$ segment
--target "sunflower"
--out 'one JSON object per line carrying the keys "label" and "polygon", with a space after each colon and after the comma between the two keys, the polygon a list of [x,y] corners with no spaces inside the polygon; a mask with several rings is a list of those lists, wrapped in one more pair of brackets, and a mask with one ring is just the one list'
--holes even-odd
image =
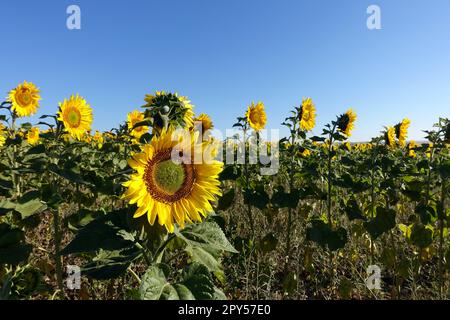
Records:
{"label": "sunflower", "polygon": [[4,146],[6,141],[6,136],[5,127],[1,122],[0,125],[0,148]]}
{"label": "sunflower", "polygon": [[60,109],[58,113],[58,120],[62,122],[67,132],[74,138],[81,140],[84,134],[89,133],[93,119],[92,110],[86,100],[77,94],[76,96],[72,95],[69,100],[65,99],[62,103],[59,104]]}
{"label": "sunflower", "polygon": [[39,138],[40,130],[38,127],[32,127],[27,134],[27,142],[31,145],[35,145],[39,142]]}
{"label": "sunflower", "polygon": [[39,101],[41,98],[39,94],[39,90],[33,83],[24,81],[24,83],[19,85],[14,89],[9,92],[9,100],[12,104],[12,110],[20,117],[30,116],[36,113],[39,106]]}
{"label": "sunflower", "polygon": [[408,156],[414,158],[416,157],[415,149],[420,146],[414,141],[412,140],[408,143],[407,147],[408,151]]}
{"label": "sunflower", "polygon": [[103,134],[97,130],[96,130],[95,134],[92,137],[92,141],[94,141],[99,149],[101,149],[103,147],[104,139]]}
{"label": "sunflower", "polygon": [[250,106],[249,106],[245,115],[250,126],[252,128],[256,131],[260,131],[260,130],[264,129],[265,126],[267,121],[267,117],[264,109],[264,105],[262,102],[258,102],[256,105],[252,102]]}
{"label": "sunflower", "polygon": [[385,140],[386,146],[393,148],[396,146],[395,133],[395,128],[390,126],[390,127],[387,128],[385,135]]}
{"label": "sunflower", "polygon": [[194,118],[193,106],[187,97],[178,95],[177,93],[167,93],[163,91],[158,91],[153,95],[146,94],[145,98],[146,104],[144,107],[148,109],[145,113],[146,117],[153,119],[153,128],[157,134],[162,128],[166,128],[169,126],[181,126],[185,128],[193,128],[193,116]]}
{"label": "sunflower", "polygon": [[316,111],[315,106],[311,98],[307,98],[302,101],[302,103],[299,116],[300,120],[300,127],[302,130],[309,131],[313,129],[315,125]]}
{"label": "sunflower", "polygon": [[213,124],[211,118],[206,114],[202,113],[197,117],[194,118],[194,128],[197,124],[195,123],[197,123],[202,126],[201,127],[202,132],[204,133],[209,130],[213,128]]}
{"label": "sunflower", "polygon": [[356,113],[351,109],[349,109],[343,114],[339,117],[337,123],[338,129],[348,137],[350,137],[351,133],[354,128],[354,124],[357,118]]}
{"label": "sunflower", "polygon": [[397,124],[395,127],[395,132],[400,146],[403,147],[406,145],[407,132],[410,125],[410,120],[406,118],[404,119],[403,119],[401,123]]}
{"label": "sunflower", "polygon": [[[172,136],[174,132],[173,126],[168,129],[162,129],[159,135],[155,135],[150,142],[142,147],[142,152],[132,156],[128,163],[137,172],[131,175],[131,179],[123,184],[127,189],[122,198],[132,204],[136,203],[138,208],[134,215],[135,219],[147,214],[148,223],[152,226],[158,217],[158,224],[165,226],[168,232],[173,233],[175,222],[182,228],[186,222],[201,221],[202,217],[213,211],[210,202],[215,201],[217,196],[221,194],[218,176],[223,168],[223,163],[212,159],[206,163],[198,164],[190,159],[184,151],[188,150],[192,154],[191,150],[205,150],[208,143],[201,143],[197,146],[198,133],[187,133],[188,139],[181,138],[172,140]],[[179,162],[172,160],[172,154],[180,155],[183,160]]]}
{"label": "sunflower", "polygon": [[145,117],[144,113],[141,112],[137,110],[135,110],[127,114],[127,125],[131,135],[132,136],[137,139],[140,139],[142,135],[148,132],[149,128],[148,126],[141,126],[134,128],[135,125],[140,122],[144,121]]}

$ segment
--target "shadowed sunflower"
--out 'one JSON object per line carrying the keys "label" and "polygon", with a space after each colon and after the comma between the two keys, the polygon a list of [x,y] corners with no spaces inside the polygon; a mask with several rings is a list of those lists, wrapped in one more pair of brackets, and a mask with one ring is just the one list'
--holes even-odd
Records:
{"label": "shadowed sunflower", "polygon": [[33,83],[24,81],[24,83],[19,85],[14,89],[9,92],[9,100],[12,104],[12,110],[20,117],[30,116],[36,113],[39,106],[39,101],[41,98],[39,94],[39,90]]}
{"label": "shadowed sunflower", "polygon": [[135,110],[127,114],[127,122],[128,130],[130,131],[130,135],[137,139],[137,140],[141,138],[142,135],[148,132],[149,128],[148,126],[141,126],[134,128],[135,125],[140,122],[144,121],[145,117],[144,113],[141,112],[137,110]]}
{"label": "shadowed sunflower", "polygon": [[5,127],[1,122],[0,125],[0,148],[3,147],[6,141],[6,136]]}
{"label": "shadowed sunflower", "polygon": [[84,98],[81,97],[77,94],[76,96],[72,95],[70,99],[66,99],[61,103],[59,104],[60,108],[58,115],[58,120],[63,122],[64,126],[66,130],[72,137],[82,141],[83,136],[90,131],[93,119],[92,110]]}
{"label": "shadowed sunflower", "polygon": [[[213,128],[213,124],[211,118],[206,114],[202,113],[197,117],[194,118],[194,128],[199,124],[200,126],[201,124],[201,131],[204,133],[209,130]],[[198,124],[197,123],[198,121]]]}
{"label": "shadowed sunflower", "polygon": [[38,127],[32,127],[27,134],[27,142],[31,145],[35,145],[39,142],[39,138],[40,130]]}
{"label": "shadowed sunflower", "polygon": [[[132,204],[137,204],[138,208],[134,215],[135,219],[147,214],[148,223],[152,226],[158,217],[158,224],[165,226],[168,232],[173,232],[176,222],[182,229],[186,222],[200,221],[209,213],[213,211],[210,201],[216,201],[216,196],[221,195],[220,184],[218,177],[223,168],[223,162],[212,160],[198,164],[186,156],[186,150],[204,150],[208,147],[208,143],[197,144],[198,135],[191,132],[178,139],[171,139],[174,131],[171,126],[168,130],[162,129],[159,136],[155,135],[150,142],[142,147],[142,152],[134,155],[128,162],[131,167],[138,172],[131,175],[131,179],[123,184],[127,189],[122,198]],[[173,154],[181,156],[183,160],[178,162],[171,159]]]}
{"label": "shadowed sunflower", "polygon": [[352,132],[354,128],[354,124],[357,118],[356,114],[352,109],[348,109],[344,114],[339,117],[337,123],[338,129],[348,137],[350,137]]}
{"label": "shadowed sunflower", "polygon": [[385,136],[385,140],[386,146],[393,148],[396,146],[395,133],[395,128],[390,126],[389,126],[386,131]]}
{"label": "shadowed sunflower", "polygon": [[407,135],[408,129],[410,125],[410,120],[406,118],[404,119],[403,119],[401,123],[397,124],[395,127],[395,133],[398,139],[399,145],[403,148],[406,144]]}
{"label": "shadowed sunflower", "polygon": [[415,158],[416,156],[415,149],[420,146],[414,141],[412,140],[408,143],[407,147],[408,151],[408,156],[411,157]]}
{"label": "shadowed sunflower", "polygon": [[300,120],[300,127],[302,130],[309,131],[313,129],[315,125],[316,111],[315,106],[311,98],[307,98],[302,101],[302,103],[299,116]]}
{"label": "shadowed sunflower", "polygon": [[245,115],[250,126],[250,127],[256,131],[260,131],[260,130],[264,129],[265,126],[267,121],[267,117],[264,109],[264,105],[262,102],[258,102],[256,105],[252,102],[250,106],[249,106]]}

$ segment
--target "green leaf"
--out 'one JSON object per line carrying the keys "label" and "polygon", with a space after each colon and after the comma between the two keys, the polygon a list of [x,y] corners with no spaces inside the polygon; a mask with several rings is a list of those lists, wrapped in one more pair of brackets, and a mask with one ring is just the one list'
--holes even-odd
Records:
{"label": "green leaf", "polygon": [[285,192],[283,187],[282,186],[278,186],[272,197],[271,202],[275,207],[282,208],[296,208],[298,204],[299,198],[299,192],[296,190],[290,193]]}
{"label": "green leaf", "polygon": [[249,204],[259,209],[265,209],[270,200],[268,195],[265,191],[263,185],[257,185],[256,187],[252,189],[248,189],[244,191],[244,200],[245,204]]}
{"label": "green leaf", "polygon": [[190,290],[197,300],[201,300],[212,299],[215,292],[213,280],[211,274],[206,266],[199,263],[194,263],[189,266],[185,272],[184,276],[183,285]]}
{"label": "green leaf", "polygon": [[366,220],[366,218],[363,214],[356,200],[354,199],[352,199],[348,201],[345,207],[345,211],[350,221],[357,220]]}
{"label": "green leaf", "polygon": [[224,211],[230,208],[234,201],[235,195],[235,189],[230,189],[230,190],[223,194],[223,196],[219,199],[217,209],[219,211]]}
{"label": "green leaf", "polygon": [[22,230],[15,228],[13,228],[9,225],[5,223],[0,223],[0,264],[10,264],[15,265],[27,260],[30,254],[32,249],[31,245],[25,243],[24,238],[24,234]]}
{"label": "green leaf", "polygon": [[412,226],[410,238],[411,243],[422,249],[426,248],[432,244],[433,240],[433,231],[431,227],[428,227],[422,224],[416,223]]}
{"label": "green leaf", "polygon": [[391,209],[381,208],[383,207],[377,207],[376,211],[377,213],[376,217],[364,223],[364,227],[369,233],[372,239],[376,239],[384,233],[390,230],[395,227],[396,223],[395,221],[396,215],[395,211]]}
{"label": "green leaf", "polygon": [[[176,290],[166,279],[166,275],[159,265],[150,266],[141,280],[141,284],[139,290],[139,295],[142,300],[178,300],[179,296]],[[187,295],[183,290],[182,294]]]}
{"label": "green leaf", "polygon": [[344,247],[347,242],[347,231],[343,228],[339,228],[336,230],[331,229],[330,226],[321,220],[311,220],[311,226],[307,228],[306,236],[308,240],[315,242],[324,248],[327,247],[330,251],[335,251]]}
{"label": "green leaf", "polygon": [[47,208],[46,204],[39,200],[40,194],[38,191],[30,191],[21,197],[16,205],[15,210],[21,214],[22,220],[36,214],[40,213],[46,210]]}

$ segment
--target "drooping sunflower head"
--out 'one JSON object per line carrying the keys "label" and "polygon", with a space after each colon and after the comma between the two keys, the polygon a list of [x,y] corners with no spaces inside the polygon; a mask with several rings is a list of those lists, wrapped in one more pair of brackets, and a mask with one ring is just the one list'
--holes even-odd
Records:
{"label": "drooping sunflower head", "polygon": [[39,142],[40,134],[40,130],[38,127],[34,127],[30,129],[27,134],[27,142],[31,145],[35,145]]}
{"label": "drooping sunflower head", "polygon": [[385,145],[391,148],[395,148],[396,144],[395,128],[391,126],[389,126],[386,131],[385,134]]}
{"label": "drooping sunflower head", "polygon": [[408,129],[410,125],[410,120],[406,118],[400,122],[400,123],[395,126],[395,133],[398,140],[400,146],[403,147],[406,145],[406,141],[407,137]]}
{"label": "drooping sunflower head", "polygon": [[77,94],[76,96],[72,95],[69,99],[65,99],[62,103],[59,104],[60,109],[58,113],[58,120],[62,122],[66,131],[74,138],[81,141],[83,136],[90,131],[93,120],[92,110],[86,100]]}
{"label": "drooping sunflower head", "polygon": [[193,106],[186,96],[180,96],[176,93],[167,93],[163,91],[159,91],[152,95],[146,95],[145,100],[147,104],[143,106],[146,108],[145,117],[148,118],[153,119],[153,128],[157,134],[164,128],[168,128],[170,126],[176,127],[180,126],[183,128],[189,128],[193,127],[193,115],[194,117]]}
{"label": "drooping sunflower head", "polygon": [[354,124],[357,118],[356,114],[352,109],[348,109],[345,113],[338,117],[337,125],[338,129],[348,137],[350,137],[352,132],[354,128]]}
{"label": "drooping sunflower head", "polygon": [[0,148],[4,146],[6,141],[6,132],[5,128],[6,129],[4,125],[0,122]]}
{"label": "drooping sunflower head", "polygon": [[201,131],[204,133],[209,130],[213,128],[213,123],[211,119],[207,114],[203,113],[200,114],[200,115],[194,118],[194,129],[198,128],[198,126],[201,126]]}
{"label": "drooping sunflower head", "polygon": [[414,158],[416,157],[416,155],[415,151],[418,146],[419,148],[419,145],[414,141],[412,140],[408,143],[407,148],[408,152],[408,156]]}
{"label": "drooping sunflower head", "polygon": [[8,99],[12,104],[12,110],[16,113],[18,117],[23,117],[30,116],[36,113],[39,106],[39,101],[41,98],[39,94],[39,90],[33,83],[24,81],[23,84],[19,84],[16,88],[10,91]]}
{"label": "drooping sunflower head", "polygon": [[267,116],[265,110],[264,104],[261,102],[256,103],[256,104],[252,102],[250,106],[249,106],[245,115],[250,126],[253,130],[258,131],[264,129],[267,121]]}
{"label": "drooping sunflower head", "polygon": [[182,228],[185,224],[200,220],[213,210],[210,202],[215,201],[216,197],[221,194],[218,176],[223,168],[223,163],[215,160],[205,162],[192,159],[190,155],[194,154],[193,150],[204,150],[208,147],[208,143],[202,142],[197,145],[198,140],[194,132],[188,132],[180,137],[173,138],[174,129],[170,127],[166,129],[162,129],[159,135],[153,136],[151,142],[142,147],[142,152],[132,156],[128,163],[136,172],[131,175],[131,179],[123,184],[127,189],[122,198],[132,204],[137,204],[138,209],[133,217],[137,218],[147,214],[149,224],[153,225],[157,218],[160,225],[164,226],[169,232],[173,232],[176,223]]}
{"label": "drooping sunflower head", "polygon": [[144,113],[141,112],[137,110],[135,110],[127,114],[127,126],[131,136],[132,136],[137,139],[140,139],[143,134],[147,133],[149,129],[148,126],[139,126],[135,128],[134,126],[139,123],[144,121],[145,117]]}
{"label": "drooping sunflower head", "polygon": [[300,127],[302,130],[309,131],[313,129],[315,125],[316,113],[315,105],[314,104],[311,98],[306,98],[308,99],[303,99],[299,115],[300,123]]}

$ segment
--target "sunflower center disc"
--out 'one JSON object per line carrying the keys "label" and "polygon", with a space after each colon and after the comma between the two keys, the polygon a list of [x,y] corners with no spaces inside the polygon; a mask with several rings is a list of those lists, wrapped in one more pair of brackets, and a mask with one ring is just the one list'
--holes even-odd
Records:
{"label": "sunflower center disc", "polygon": [[30,104],[31,100],[31,94],[27,91],[23,91],[19,96],[19,101],[20,99],[21,104],[26,105]]}
{"label": "sunflower center disc", "polygon": [[154,178],[155,182],[159,188],[168,193],[173,194],[182,188],[183,184],[185,180],[185,171],[182,164],[177,164],[170,160],[166,160],[155,165],[154,172]]}
{"label": "sunflower center disc", "polygon": [[72,127],[78,127],[80,124],[81,115],[79,111],[73,108],[70,110],[69,110],[67,119],[69,123],[70,123]]}
{"label": "sunflower center disc", "polygon": [[179,164],[172,161],[171,156],[172,149],[167,149],[159,152],[148,162],[144,175],[144,178],[147,190],[152,196],[159,201],[170,204],[175,202],[189,195],[194,185],[196,178],[195,165],[182,163]]}

